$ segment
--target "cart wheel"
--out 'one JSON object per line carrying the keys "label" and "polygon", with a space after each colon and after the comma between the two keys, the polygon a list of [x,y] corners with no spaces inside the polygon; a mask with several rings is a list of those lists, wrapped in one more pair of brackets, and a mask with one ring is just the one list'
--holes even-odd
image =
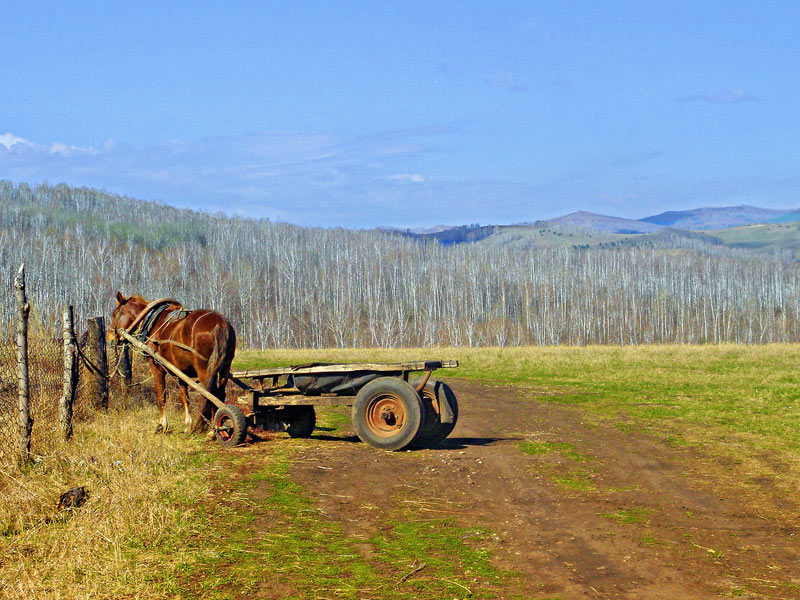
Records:
{"label": "cart wheel", "polygon": [[245,418],[242,412],[236,405],[226,404],[216,410],[213,420],[213,429],[217,439],[221,445],[229,447],[235,446],[241,444],[245,439],[247,430],[247,426]]}
{"label": "cart wheel", "polygon": [[424,417],[421,400],[413,388],[405,381],[391,377],[382,377],[372,381],[363,387],[356,396],[352,409],[352,422],[358,437],[365,443],[375,448],[387,450],[401,450],[410,445],[417,437],[424,421]]}
{"label": "cart wheel", "polygon": [[286,430],[290,437],[297,438],[309,438],[315,429],[316,421],[315,410],[313,406],[296,406],[289,409],[289,421]]}
{"label": "cart wheel", "polygon": [[[414,447],[431,446],[435,445],[444,440],[453,430],[458,420],[458,404],[455,394],[447,384],[441,381],[428,381],[424,388],[419,394],[422,401],[424,412],[424,422],[419,435],[414,443]],[[447,403],[453,415],[452,423],[441,422],[441,408],[443,401]],[[412,381],[411,385],[415,388],[419,381]]]}

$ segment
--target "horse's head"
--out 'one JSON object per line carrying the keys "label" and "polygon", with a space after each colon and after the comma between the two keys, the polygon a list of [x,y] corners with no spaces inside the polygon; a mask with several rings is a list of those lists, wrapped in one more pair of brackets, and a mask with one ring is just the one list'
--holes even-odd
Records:
{"label": "horse's head", "polygon": [[117,303],[112,313],[111,325],[107,334],[107,339],[110,341],[120,342],[120,337],[117,331],[119,329],[127,329],[147,303],[142,297],[137,295],[126,298],[118,291],[116,297]]}

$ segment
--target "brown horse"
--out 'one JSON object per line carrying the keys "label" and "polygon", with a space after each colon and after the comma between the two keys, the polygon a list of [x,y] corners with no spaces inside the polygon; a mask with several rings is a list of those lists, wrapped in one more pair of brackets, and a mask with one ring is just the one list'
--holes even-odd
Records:
{"label": "brown horse", "polygon": [[[136,329],[154,309],[161,308],[162,312],[152,322],[147,324],[147,338],[144,342],[159,355],[174,365],[188,376],[197,378],[199,382],[221,401],[225,402],[225,388],[230,375],[230,367],[235,353],[236,341],[235,331],[223,315],[211,310],[184,310],[179,303],[167,299],[150,303],[137,294],[126,298],[117,292],[117,304],[113,311],[109,339],[121,340],[117,329]],[[188,385],[178,378],[181,399],[185,414],[185,431],[201,431],[212,418],[214,406],[205,397],[201,396],[198,414],[193,424],[189,409]],[[160,411],[160,420],[156,431],[167,432],[165,377],[167,372],[153,360],[149,358],[150,368],[155,383],[157,400]]]}

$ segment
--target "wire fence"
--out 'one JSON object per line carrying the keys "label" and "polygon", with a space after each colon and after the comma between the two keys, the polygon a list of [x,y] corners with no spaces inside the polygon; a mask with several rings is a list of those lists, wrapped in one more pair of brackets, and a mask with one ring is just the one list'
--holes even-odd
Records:
{"label": "wire fence", "polygon": [[10,342],[3,342],[0,346],[0,467],[4,468],[12,464],[16,455],[16,446],[18,437],[17,432],[19,428],[17,418],[16,348]]}
{"label": "wire fence", "polygon": [[[33,423],[31,438],[31,455],[34,460],[48,455],[53,443],[60,435],[58,412],[58,403],[63,389],[63,345],[61,339],[49,339],[37,334],[31,334],[28,339],[30,406],[30,413]],[[4,341],[0,346],[0,467],[7,469],[14,464],[18,455],[19,433],[20,429],[18,408],[17,363],[16,345]]]}
{"label": "wire fence", "polygon": [[[50,456],[58,441],[63,438],[59,418],[59,404],[63,391],[63,339],[46,336],[32,330],[28,339],[28,352],[30,399],[30,412],[33,422],[31,437],[31,457],[34,463]],[[15,343],[8,336],[0,345],[0,469],[9,472],[17,469],[17,463],[20,426],[19,421],[17,375],[17,355]],[[107,348],[109,371],[109,409],[115,410],[148,403],[154,403],[155,397],[153,385],[148,366],[142,358],[134,354],[132,363],[133,384],[126,387],[116,369],[121,351],[115,343],[108,343]],[[97,413],[92,385],[96,376],[83,360],[78,360],[78,381],[73,409],[73,423],[76,427],[94,418]],[[76,330],[79,346],[86,338]],[[175,390],[168,386],[169,397],[176,396]]]}

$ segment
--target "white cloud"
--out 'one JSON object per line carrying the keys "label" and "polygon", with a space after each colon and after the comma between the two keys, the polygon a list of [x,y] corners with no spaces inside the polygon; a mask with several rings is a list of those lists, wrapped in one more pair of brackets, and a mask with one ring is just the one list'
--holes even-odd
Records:
{"label": "white cloud", "polygon": [[430,179],[425,177],[418,173],[405,173],[403,174],[398,174],[392,175],[387,178],[388,180],[407,181],[415,183],[422,183]]}
{"label": "white cloud", "polygon": [[59,141],[52,142],[49,146],[42,145],[10,133],[0,134],[0,145],[4,146],[7,150],[13,150],[16,152],[44,152],[52,155],[69,156],[76,154],[97,154],[96,150],[92,148],[85,148],[73,145],[69,145]]}
{"label": "white cloud", "polygon": [[63,156],[69,156],[82,153],[94,155],[98,154],[98,151],[93,148],[84,148],[72,145],[68,145],[62,142],[52,142],[48,149],[50,154],[57,154]]}
{"label": "white cloud", "polygon": [[0,134],[0,145],[6,146],[4,147],[9,150],[15,145],[20,145],[24,146],[35,147],[36,145],[28,140],[14,135],[10,133],[6,133],[4,134]]}

